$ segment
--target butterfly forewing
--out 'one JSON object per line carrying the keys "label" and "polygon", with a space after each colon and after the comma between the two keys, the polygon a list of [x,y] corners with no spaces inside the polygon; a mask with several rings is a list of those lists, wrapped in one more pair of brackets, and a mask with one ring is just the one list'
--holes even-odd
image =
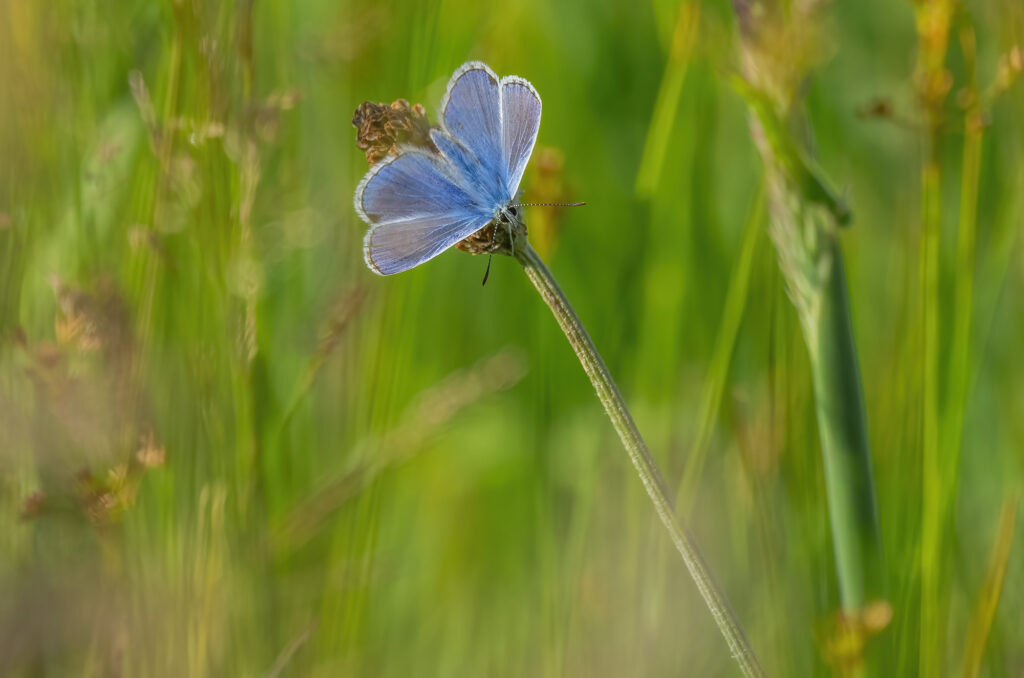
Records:
{"label": "butterfly forewing", "polygon": [[356,190],[355,209],[371,226],[364,240],[364,253],[367,264],[376,272],[387,275],[404,271],[432,258],[481,228],[492,218],[492,211],[483,205],[481,197],[474,194],[472,187],[459,185],[453,169],[443,157],[416,150],[408,149],[399,155],[385,160],[374,167]]}
{"label": "butterfly forewing", "polygon": [[516,76],[507,76],[501,80],[502,129],[503,157],[507,171],[506,186],[510,195],[515,196],[527,164],[535,144],[539,128],[541,113],[541,100],[533,86],[527,81]]}
{"label": "butterfly forewing", "polygon": [[447,160],[456,171],[458,181],[463,185],[472,187],[473,193],[481,199],[482,205],[492,213],[496,207],[507,201],[506,191],[505,187],[497,183],[496,178],[481,164],[476,156],[453,136],[444,130],[434,129],[430,132],[431,139],[441,155]]}
{"label": "butterfly forewing", "polygon": [[481,169],[479,190],[493,199],[495,207],[508,201],[512,197],[507,188],[507,167],[503,158],[500,90],[498,78],[491,69],[481,62],[469,62],[456,71],[449,83],[447,92],[442,102],[442,117],[447,131],[472,153]]}

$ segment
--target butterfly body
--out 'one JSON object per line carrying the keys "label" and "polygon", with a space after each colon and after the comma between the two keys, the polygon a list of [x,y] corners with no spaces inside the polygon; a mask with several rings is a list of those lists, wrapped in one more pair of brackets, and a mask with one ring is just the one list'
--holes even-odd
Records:
{"label": "butterfly body", "polygon": [[370,226],[364,240],[364,257],[370,269],[384,276],[404,271],[432,258],[492,223],[507,227],[512,247],[525,230],[517,204],[519,185],[535,143],[540,120],[541,98],[527,80],[510,75],[500,79],[482,62],[469,62],[454,72],[441,105],[441,127],[429,133],[437,152],[407,145],[374,165],[356,188],[354,209]]}

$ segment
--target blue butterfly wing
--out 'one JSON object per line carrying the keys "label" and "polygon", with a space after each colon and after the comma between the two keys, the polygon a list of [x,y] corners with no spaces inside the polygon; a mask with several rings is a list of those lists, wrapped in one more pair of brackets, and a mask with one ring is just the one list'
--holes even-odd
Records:
{"label": "blue butterfly wing", "polygon": [[382,275],[389,275],[407,270],[434,257],[485,226],[493,217],[493,210],[472,186],[459,179],[455,168],[443,156],[407,148],[399,155],[383,160],[372,168],[359,185],[355,194],[355,207],[358,214],[371,226],[364,239],[364,256],[368,267]]}
{"label": "blue butterfly wing", "polygon": [[514,196],[517,192],[528,161],[531,155],[537,138],[541,114],[541,100],[533,86],[526,80],[516,76],[507,76],[500,81],[502,113],[502,145],[503,159],[506,169],[506,186],[510,195]]}
{"label": "blue butterfly wing", "polygon": [[[440,153],[451,165],[457,172],[462,182],[466,185],[478,187],[491,180],[486,170],[481,164],[478,158],[465,146],[449,133],[438,129],[431,129],[430,134],[431,140]],[[485,199],[490,200],[488,195]]]}
{"label": "blue butterfly wing", "polygon": [[511,200],[512,194],[508,189],[508,167],[504,158],[501,115],[502,115],[500,80],[490,68],[481,62],[468,62],[456,71],[449,82],[441,107],[441,114],[446,131],[472,154],[480,168],[475,177],[478,189],[493,202],[494,208]]}

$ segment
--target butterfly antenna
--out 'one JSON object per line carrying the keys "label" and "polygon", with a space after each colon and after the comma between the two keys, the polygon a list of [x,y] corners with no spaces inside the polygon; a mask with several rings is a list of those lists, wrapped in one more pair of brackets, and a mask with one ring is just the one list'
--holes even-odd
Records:
{"label": "butterfly antenna", "polygon": [[485,272],[482,282],[482,286],[486,285],[489,275],[490,268],[493,255],[489,255],[488,260],[487,266]]}
{"label": "butterfly antenna", "polygon": [[547,203],[517,203],[513,206],[521,207],[532,206],[548,206],[571,207],[583,206],[587,204],[583,202],[563,203],[553,202]]}

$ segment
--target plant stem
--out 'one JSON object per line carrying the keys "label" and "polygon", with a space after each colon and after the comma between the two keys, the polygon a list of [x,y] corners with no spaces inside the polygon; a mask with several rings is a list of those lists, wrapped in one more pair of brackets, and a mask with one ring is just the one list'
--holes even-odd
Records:
{"label": "plant stem", "polygon": [[814,18],[813,12],[791,13],[786,2],[755,3],[739,0],[733,2],[740,33],[745,79],[737,77],[733,84],[750,109],[752,135],[767,172],[771,234],[790,298],[796,308],[810,357],[838,584],[843,613],[856,616],[874,598],[885,593],[885,580],[862,384],[850,317],[846,279],[838,233],[853,218],[849,210],[795,132],[810,136],[810,127],[802,109],[800,91],[808,75],[800,61],[779,60],[778,45],[785,44],[796,53],[811,43],[787,45],[794,35],[814,35],[801,20]]}
{"label": "plant stem", "polygon": [[974,678],[979,675],[986,645],[989,637],[1004,588],[1014,534],[1019,494],[1015,492],[1004,501],[996,533],[984,582],[975,605],[975,609],[966,634],[966,645],[961,674],[962,678]]}
{"label": "plant stem", "polygon": [[844,609],[853,613],[883,592],[883,573],[870,450],[859,367],[851,325],[845,274],[840,247],[834,234],[828,234],[828,245],[832,262],[826,281],[822,280],[823,298],[815,318],[815,331],[806,334],[811,361],[819,432],[821,440],[828,501],[841,600]]}
{"label": "plant stem", "polygon": [[787,147],[769,137],[786,133],[773,109],[763,102],[751,105],[753,134],[769,175],[771,231],[790,297],[796,307],[810,357],[837,575],[842,610],[855,614],[873,599],[884,594],[884,572],[862,384],[850,317],[847,286],[838,232],[845,210],[837,214],[835,201],[821,200],[820,192],[807,193],[807,182],[796,181],[787,169],[798,162],[778,158],[778,151]]}
{"label": "plant stem", "polygon": [[666,484],[637,427],[613,378],[580,320],[539,255],[523,240],[514,255],[551,310],[578,357],[598,396],[630,457],[653,504],[727,643],[745,676],[763,676],[764,672],[726,598],[714,580],[691,534],[676,519]]}
{"label": "plant stem", "polygon": [[940,263],[942,232],[942,131],[948,88],[942,85],[947,73],[946,60],[954,14],[954,0],[935,0],[915,5],[915,20],[918,37],[918,53],[915,78],[918,92],[927,121],[925,140],[927,149],[921,172],[921,233],[919,255],[920,300],[918,313],[922,328],[920,340],[921,484],[920,580],[918,674],[925,676],[939,675],[944,664],[942,646],[945,594],[940,584],[945,566],[943,547],[944,462],[942,458],[940,404]]}
{"label": "plant stem", "polygon": [[940,611],[943,593],[940,586],[942,567],[942,482],[943,474],[940,445],[939,390],[938,382],[940,366],[939,341],[940,283],[939,266],[941,231],[941,172],[935,143],[922,172],[922,232],[920,246],[920,315],[923,331],[921,339],[922,479],[920,578],[921,583],[919,665],[920,675],[937,675],[942,662],[936,648],[940,646],[942,620]]}

